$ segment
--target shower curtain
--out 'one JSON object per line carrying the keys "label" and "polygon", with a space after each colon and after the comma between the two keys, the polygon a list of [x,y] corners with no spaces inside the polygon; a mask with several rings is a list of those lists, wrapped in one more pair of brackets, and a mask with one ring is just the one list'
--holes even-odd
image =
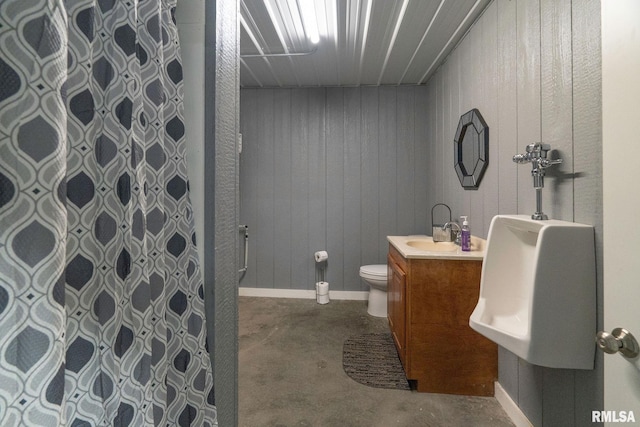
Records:
{"label": "shower curtain", "polygon": [[183,118],[182,71],[174,12],[176,0],[0,0],[0,426],[217,426],[212,373],[206,341],[203,285],[199,269],[185,163],[185,128]]}

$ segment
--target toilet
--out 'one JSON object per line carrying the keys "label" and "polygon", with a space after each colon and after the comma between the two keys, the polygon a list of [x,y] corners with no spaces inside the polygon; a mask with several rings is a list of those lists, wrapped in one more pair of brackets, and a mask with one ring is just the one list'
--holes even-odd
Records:
{"label": "toilet", "polygon": [[366,265],[360,267],[359,275],[370,287],[367,311],[369,315],[377,317],[387,317],[387,264],[378,264],[376,265]]}

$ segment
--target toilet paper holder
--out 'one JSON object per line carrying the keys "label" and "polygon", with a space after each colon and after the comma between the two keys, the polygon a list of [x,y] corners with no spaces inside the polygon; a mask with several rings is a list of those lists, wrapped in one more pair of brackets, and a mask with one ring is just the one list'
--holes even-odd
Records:
{"label": "toilet paper holder", "polygon": [[320,281],[324,282],[324,273],[327,261],[328,261],[328,253],[325,251],[317,251],[314,253],[314,257],[316,269],[316,282]]}
{"label": "toilet paper holder", "polygon": [[248,229],[248,225],[239,225],[239,231],[243,234],[244,242],[244,258],[243,267],[239,269],[239,273],[245,273],[248,269],[248,263],[249,249],[248,244],[249,240]]}
{"label": "toilet paper holder", "polygon": [[318,304],[327,304],[329,301],[329,283],[325,281],[324,274],[328,259],[328,253],[325,251],[318,251],[314,253],[316,280],[316,300]]}
{"label": "toilet paper holder", "polygon": [[450,227],[445,229],[444,224],[435,224],[434,219],[434,209],[438,206],[443,206],[448,209],[449,215],[449,222],[452,222],[452,217],[451,210],[449,206],[443,203],[437,203],[432,207],[431,214],[432,238],[434,242],[451,242],[453,241]]}

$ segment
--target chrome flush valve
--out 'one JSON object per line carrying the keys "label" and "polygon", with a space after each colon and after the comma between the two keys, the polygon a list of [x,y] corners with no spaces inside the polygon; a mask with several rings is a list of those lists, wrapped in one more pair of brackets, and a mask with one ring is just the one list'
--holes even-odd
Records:
{"label": "chrome flush valve", "polygon": [[531,174],[533,178],[533,184],[536,191],[536,212],[532,215],[532,219],[537,220],[545,220],[549,217],[542,212],[542,188],[544,188],[544,183],[545,169],[553,165],[560,164],[564,161],[561,159],[556,159],[552,160],[547,158],[547,154],[550,149],[550,145],[537,142],[527,145],[525,154],[518,154],[513,157],[513,161],[519,164],[528,163],[532,163],[532,170]]}

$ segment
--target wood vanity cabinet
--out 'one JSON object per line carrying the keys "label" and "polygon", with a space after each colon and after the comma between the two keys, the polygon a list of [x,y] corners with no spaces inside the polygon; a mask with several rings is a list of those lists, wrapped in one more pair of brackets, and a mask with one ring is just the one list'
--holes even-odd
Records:
{"label": "wood vanity cabinet", "polygon": [[484,396],[494,396],[494,382],[497,378],[497,345],[469,327],[469,318],[478,300],[482,260],[406,259],[390,244],[388,258],[388,320],[398,353],[408,379],[415,381],[417,390],[423,392]]}

